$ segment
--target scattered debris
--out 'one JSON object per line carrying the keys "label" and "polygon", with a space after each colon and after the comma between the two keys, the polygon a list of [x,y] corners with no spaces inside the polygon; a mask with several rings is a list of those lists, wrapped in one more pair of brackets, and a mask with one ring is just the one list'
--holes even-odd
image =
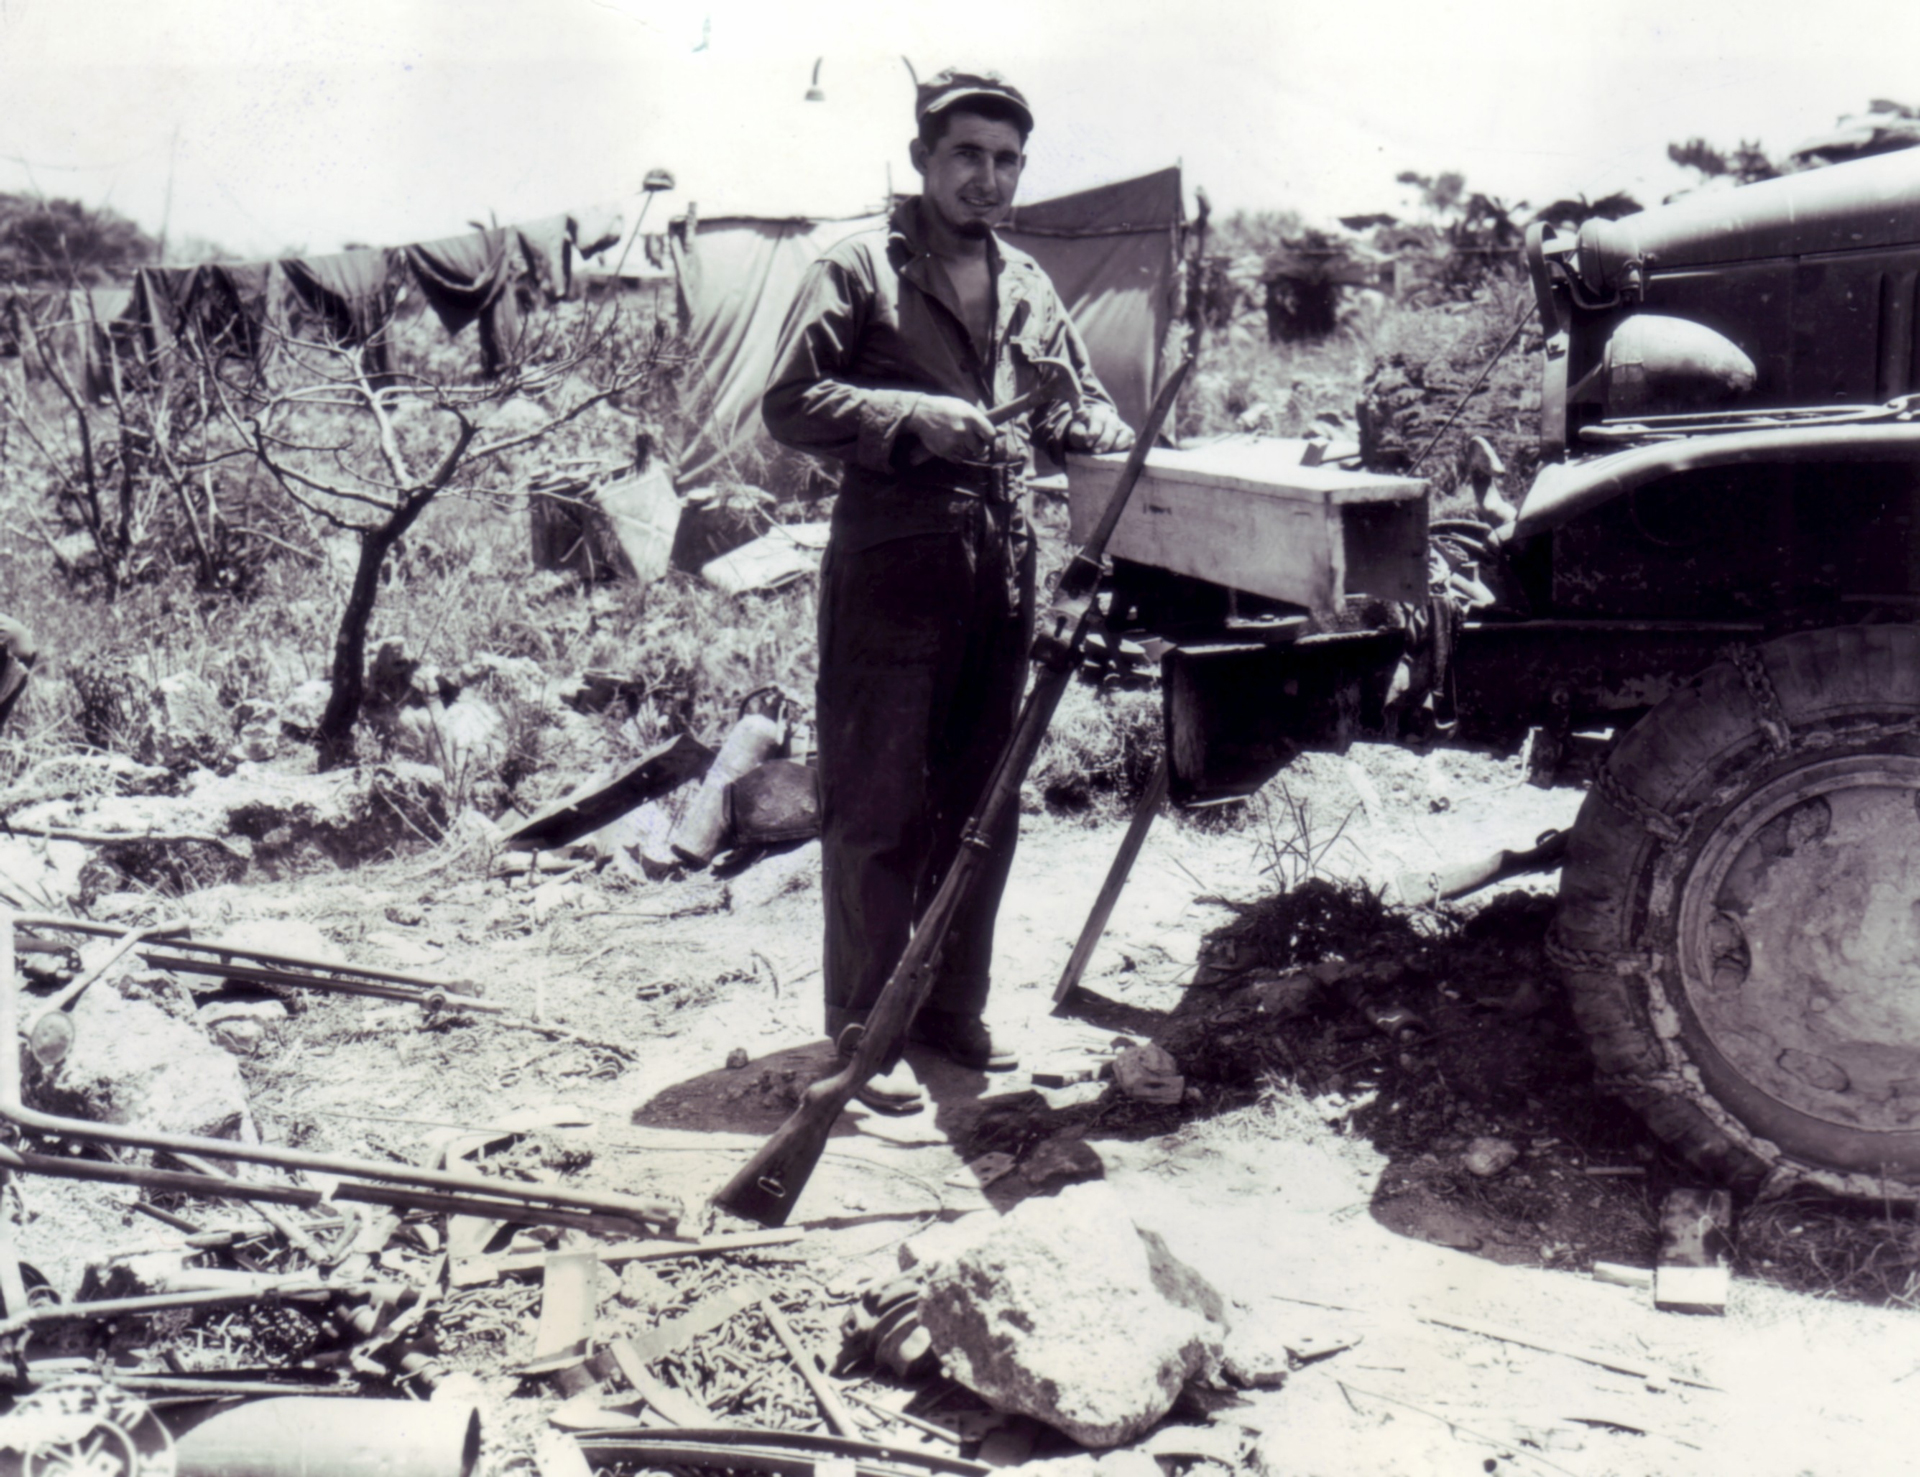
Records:
{"label": "scattered debris", "polygon": [[531,1361],[520,1371],[525,1374],[547,1374],[582,1363],[593,1349],[595,1325],[596,1284],[599,1262],[591,1249],[551,1252],[545,1257],[539,1320]]}
{"label": "scattered debris", "polygon": [[929,1376],[938,1365],[931,1337],[918,1316],[922,1278],[908,1275],[870,1286],[862,1295],[855,1309],[847,1314],[842,1326],[843,1344],[839,1368],[843,1369],[862,1356],[899,1379],[914,1382]]}
{"label": "scattered debris", "polygon": [[763,1295],[759,1302],[760,1310],[818,1402],[829,1423],[840,1436],[859,1437],[860,1428],[830,1379],[819,1367],[816,1356],[801,1340],[771,1299]]}
{"label": "scattered debris", "polygon": [[1730,1287],[1732,1199],[1728,1190],[1677,1189],[1669,1192],[1662,1205],[1660,1221],[1661,1244],[1653,1284],[1655,1306],[1665,1311],[1724,1314]]}
{"label": "scattered debris", "polygon": [[1047,1192],[1064,1186],[1100,1179],[1105,1175],[1105,1166],[1097,1150],[1077,1133],[1068,1132],[1045,1139],[1030,1149],[1020,1164],[1020,1171],[1027,1184],[1037,1191]]}
{"label": "scattered debris", "polygon": [[[773,756],[784,746],[787,738],[786,725],[776,717],[762,711],[744,711],[732,728],[670,839],[671,850],[690,866],[706,866],[723,847],[727,833],[727,790],[731,783]],[[743,707],[756,701],[752,696]]]}
{"label": "scattered debris", "polygon": [[1161,1046],[1149,1043],[1124,1049],[1113,1060],[1113,1076],[1121,1092],[1138,1101],[1164,1105],[1179,1103],[1184,1095],[1185,1080],[1174,1057]]}
{"label": "scattered debris", "polygon": [[1519,1149],[1508,1140],[1484,1136],[1473,1139],[1461,1157],[1462,1166],[1470,1173],[1479,1178],[1491,1178],[1500,1174],[1513,1165],[1519,1157]]}
{"label": "scattered debris", "polygon": [[700,569],[701,579],[728,595],[737,596],[751,592],[775,590],[804,577],[818,573],[828,525],[776,525],[765,534],[705,563]]}

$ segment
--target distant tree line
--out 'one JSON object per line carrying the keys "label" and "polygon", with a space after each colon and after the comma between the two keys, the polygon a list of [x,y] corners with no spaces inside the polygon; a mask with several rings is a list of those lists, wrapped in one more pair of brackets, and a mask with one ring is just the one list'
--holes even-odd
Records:
{"label": "distant tree line", "polygon": [[90,208],[73,201],[0,193],[0,285],[93,286],[128,279],[136,268],[157,261],[159,245],[134,222],[106,207]]}

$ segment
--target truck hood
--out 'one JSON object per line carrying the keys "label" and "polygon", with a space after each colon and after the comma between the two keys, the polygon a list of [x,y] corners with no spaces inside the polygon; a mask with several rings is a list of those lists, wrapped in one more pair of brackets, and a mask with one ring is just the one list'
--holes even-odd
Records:
{"label": "truck hood", "polygon": [[1920,461],[1920,424],[1892,420],[1822,426],[1793,426],[1730,432],[1654,442],[1580,460],[1542,465],[1524,500],[1510,538],[1520,542],[1554,528],[1633,489],[1680,472],[1720,466],[1818,462]]}
{"label": "truck hood", "polygon": [[1826,167],[1737,188],[1704,192],[1615,221],[1593,219],[1582,225],[1578,238],[1578,272],[1584,285],[1598,296],[1615,292],[1624,284],[1628,262],[1639,262],[1648,274],[1755,260],[1877,248],[1920,240],[1920,147]]}

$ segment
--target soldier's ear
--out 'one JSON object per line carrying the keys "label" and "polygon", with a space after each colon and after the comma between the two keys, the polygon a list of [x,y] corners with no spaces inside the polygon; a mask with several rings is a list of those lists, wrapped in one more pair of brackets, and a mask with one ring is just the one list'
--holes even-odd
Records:
{"label": "soldier's ear", "polygon": [[910,142],[909,151],[910,159],[915,171],[924,177],[927,171],[929,154],[926,145],[917,137]]}

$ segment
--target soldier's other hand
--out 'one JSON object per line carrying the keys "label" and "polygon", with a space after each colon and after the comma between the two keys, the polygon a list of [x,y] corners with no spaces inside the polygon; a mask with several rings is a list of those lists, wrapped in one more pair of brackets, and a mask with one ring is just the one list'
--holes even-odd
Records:
{"label": "soldier's other hand", "polygon": [[1102,406],[1081,409],[1069,424],[1066,439],[1067,449],[1094,454],[1129,451],[1135,442],[1133,432],[1115,412]]}
{"label": "soldier's other hand", "polygon": [[983,460],[990,452],[995,442],[996,431],[979,408],[957,397],[925,396],[916,402],[909,416],[906,429],[916,436],[932,455],[946,460],[964,462]]}

